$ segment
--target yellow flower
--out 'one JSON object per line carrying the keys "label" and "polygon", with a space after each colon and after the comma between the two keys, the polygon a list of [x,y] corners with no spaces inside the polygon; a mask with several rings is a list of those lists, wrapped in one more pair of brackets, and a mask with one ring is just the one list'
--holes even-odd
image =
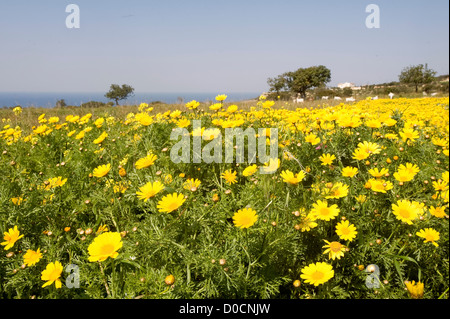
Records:
{"label": "yellow flower", "polygon": [[80,139],[84,138],[86,132],[84,131],[80,131],[75,137],[75,139]]}
{"label": "yellow flower", "polygon": [[319,158],[322,163],[321,165],[325,165],[324,166],[328,165],[332,165],[334,159],[336,159],[336,156],[333,154],[323,154],[323,155],[319,157]]}
{"label": "yellow flower", "polygon": [[185,104],[186,108],[187,108],[191,110],[196,109],[200,104],[200,103],[194,100],[191,101]]}
{"label": "yellow flower", "polygon": [[421,299],[423,296],[424,288],[424,284],[419,281],[417,284],[413,280],[411,284],[411,282],[407,281],[405,284],[409,293],[410,293],[411,298],[416,299]]}
{"label": "yellow flower", "polygon": [[197,179],[189,178],[191,179],[188,179],[184,182],[183,187],[184,189],[192,191],[196,191],[200,185],[201,183],[201,181]]}
{"label": "yellow flower", "polygon": [[61,176],[57,176],[59,177],[51,178],[44,183],[44,188],[45,190],[49,190],[57,187],[61,187],[67,182],[67,178],[63,179],[62,178]]}
{"label": "yellow flower", "polygon": [[244,170],[242,174],[243,174],[243,176],[247,177],[253,175],[257,170],[257,165],[254,164],[254,165],[249,166],[246,168]]}
{"label": "yellow flower", "polygon": [[329,253],[329,259],[335,260],[336,258],[339,259],[344,256],[345,249],[346,247],[338,242],[335,241],[331,242],[324,240],[327,244],[328,245],[325,245],[321,248],[328,248],[322,253],[325,254]]}
{"label": "yellow flower", "polygon": [[93,141],[94,144],[99,144],[103,142],[106,138],[109,135],[105,132],[103,132],[98,138]]}
{"label": "yellow flower", "polygon": [[157,207],[159,210],[159,212],[165,212],[170,213],[178,209],[185,201],[184,195],[182,194],[173,193],[163,197],[158,203]]}
{"label": "yellow flower", "polygon": [[123,245],[120,233],[116,232],[105,232],[96,237],[93,242],[89,245],[88,250],[89,256],[88,260],[91,262],[102,261],[106,260],[108,257],[115,258],[120,254],[117,252]]}
{"label": "yellow flower", "polygon": [[222,102],[227,98],[227,95],[223,94],[219,95],[218,94],[215,98],[217,101]]}
{"label": "yellow flower", "polygon": [[58,121],[60,120],[59,117],[53,116],[55,117],[50,117],[48,121],[49,124],[60,122]]}
{"label": "yellow flower", "polygon": [[445,209],[445,207],[439,207],[441,206],[436,207],[432,206],[429,209],[429,210],[431,214],[432,215],[439,218],[442,218],[446,216]]}
{"label": "yellow flower", "polygon": [[22,108],[20,106],[16,106],[18,107],[13,108],[13,111],[16,116],[20,115],[22,112]]}
{"label": "yellow flower", "polygon": [[412,141],[419,138],[419,133],[413,129],[411,128],[404,128],[403,130],[399,132],[400,136],[405,143],[408,139]]}
{"label": "yellow flower", "polygon": [[41,125],[32,131],[36,134],[42,134],[48,129],[47,125],[43,124],[45,125]]}
{"label": "yellow flower", "polygon": [[258,217],[257,213],[251,208],[243,208],[245,209],[237,210],[239,211],[232,216],[233,222],[236,227],[240,227],[241,229],[248,228],[255,224],[256,220],[257,221]]}
{"label": "yellow flower", "polygon": [[362,204],[362,203],[366,202],[367,198],[365,195],[357,195],[359,196],[355,196],[356,201]]}
{"label": "yellow flower", "polygon": [[120,167],[119,170],[119,176],[124,177],[128,174],[127,173],[126,170],[122,167]]}
{"label": "yellow flower", "polygon": [[365,122],[366,126],[370,128],[379,128],[383,125],[382,124],[378,119],[370,119]]}
{"label": "yellow flower", "polygon": [[108,231],[108,227],[105,225],[100,225],[97,231],[96,232],[97,235],[103,232],[107,232]]}
{"label": "yellow flower", "polygon": [[103,127],[102,126],[105,120],[103,119],[105,118],[99,118],[94,122],[94,126],[95,124],[97,128]]}
{"label": "yellow flower", "polygon": [[21,197],[13,197],[15,198],[11,198],[11,202],[12,201],[14,205],[16,205],[20,206],[23,200],[23,198]]}
{"label": "yellow flower", "polygon": [[306,174],[302,171],[301,171],[294,176],[294,175],[291,171],[287,170],[286,170],[282,172],[280,176],[283,178],[283,181],[291,185],[296,185],[302,181],[305,178]]}
{"label": "yellow flower", "polygon": [[410,225],[412,224],[412,221],[416,219],[420,213],[420,209],[418,206],[407,200],[401,200],[396,202],[398,203],[396,204],[392,204],[392,208],[393,212],[397,219],[402,220],[400,221],[405,222]]}
{"label": "yellow flower", "polygon": [[397,172],[393,175],[395,179],[401,182],[404,182],[411,181],[420,170],[417,165],[409,163],[406,163],[406,165],[400,165]]}
{"label": "yellow flower", "polygon": [[448,145],[448,141],[446,139],[435,137],[433,137],[432,140],[433,145],[439,146],[442,147],[447,147]]}
{"label": "yellow flower", "polygon": [[331,189],[326,188],[325,197],[327,199],[336,198],[340,198],[344,197],[348,195],[348,192],[349,186],[344,184],[340,182],[338,182],[334,184]]}
{"label": "yellow flower", "polygon": [[229,113],[233,113],[237,111],[238,110],[238,106],[236,105],[232,105],[228,107],[226,111]]}
{"label": "yellow flower", "polygon": [[353,241],[357,234],[356,227],[347,220],[346,220],[339,222],[336,226],[336,234],[343,240]]}
{"label": "yellow flower", "polygon": [[444,191],[448,189],[448,182],[440,180],[436,181],[435,181],[432,183],[435,190],[436,191]]}
{"label": "yellow flower", "polygon": [[222,109],[222,104],[220,103],[216,103],[214,104],[210,106],[209,105],[209,109],[215,111],[220,109],[221,107]]}
{"label": "yellow flower", "polygon": [[148,107],[149,105],[146,103],[141,103],[138,108],[139,110],[140,111],[141,111]]}
{"label": "yellow flower", "polygon": [[358,168],[354,167],[346,166],[348,167],[343,168],[342,171],[342,176],[346,177],[350,177],[351,178],[355,176],[358,172]]}
{"label": "yellow flower", "polygon": [[[388,126],[391,127],[389,126],[393,126],[398,122],[395,119],[389,118],[383,121],[384,125]],[[387,133],[385,136],[386,138]]]}
{"label": "yellow flower", "polygon": [[136,115],[135,118],[140,124],[144,126],[148,126],[153,123],[153,117],[146,113],[140,113]]}
{"label": "yellow flower", "polygon": [[20,236],[20,232],[17,227],[18,226],[14,226],[14,228],[11,228],[7,231],[9,232],[4,232],[4,238],[5,242],[0,243],[1,245],[5,246],[3,250],[7,250],[13,247],[15,243],[18,240],[24,236],[23,234],[21,235]]}
{"label": "yellow flower", "polygon": [[107,165],[101,165],[94,169],[93,174],[94,177],[103,177],[108,174],[111,168],[111,165],[109,164],[105,164]]}
{"label": "yellow flower", "polygon": [[276,172],[280,165],[280,159],[276,158],[277,159],[270,158],[269,161],[270,162],[264,163],[264,165],[262,168],[264,174],[271,174]]}
{"label": "yellow flower", "polygon": [[227,183],[231,185],[232,184],[237,183],[237,179],[236,177],[237,173],[236,171],[232,172],[231,170],[228,170],[221,174],[221,178],[225,179]]}
{"label": "yellow flower", "polygon": [[24,256],[23,255],[24,262],[27,266],[31,266],[37,263],[42,257],[42,253],[40,252],[40,248],[38,248],[37,251],[35,251],[28,249]]}
{"label": "yellow flower", "polygon": [[380,178],[384,176],[389,172],[389,170],[385,168],[383,168],[380,170],[377,168],[373,168],[375,169],[370,169],[368,172],[370,175],[376,178]]}
{"label": "yellow flower", "polygon": [[422,229],[418,232],[415,234],[418,236],[425,239],[424,242],[431,242],[434,246],[438,247],[438,245],[436,242],[440,237],[440,233],[435,230],[431,228],[424,228],[426,229]]}
{"label": "yellow flower", "polygon": [[153,165],[157,158],[157,156],[152,154],[150,154],[143,158],[140,158],[135,164],[136,169],[141,169],[146,168]]}
{"label": "yellow flower", "polygon": [[188,119],[182,118],[184,119],[181,119],[176,123],[179,128],[183,128],[188,127],[191,123]]}
{"label": "yellow flower", "polygon": [[317,202],[313,204],[313,209],[311,210],[311,214],[316,218],[322,220],[328,221],[335,218],[335,217],[339,214],[340,210],[336,204],[333,205],[329,207],[327,201],[323,201],[319,200]]}
{"label": "yellow flower", "polygon": [[55,283],[55,287],[58,289],[61,288],[62,284],[60,278],[63,268],[62,264],[58,261],[54,263],[52,262],[47,265],[45,270],[42,271],[41,276],[41,280],[46,281],[41,287],[45,287]]}
{"label": "yellow flower", "polygon": [[378,145],[378,144],[366,141],[363,142],[358,144],[358,149],[360,149],[370,154],[379,154],[381,151],[380,145]]}
{"label": "yellow flower", "polygon": [[441,176],[443,181],[447,182],[448,183],[450,182],[449,179],[449,175],[450,177],[449,171],[444,171],[446,172],[443,172]]}
{"label": "yellow flower", "polygon": [[389,181],[386,181],[381,179],[369,179],[368,182],[368,186],[370,186],[369,188],[375,192],[382,193],[386,193],[386,191],[390,190],[393,188],[393,184]]}
{"label": "yellow flower", "polygon": [[262,103],[262,107],[266,109],[268,109],[272,107],[275,103],[274,101],[266,101]]}
{"label": "yellow flower", "polygon": [[220,130],[217,128],[211,128],[203,131],[202,136],[203,136],[203,140],[209,141],[216,138],[220,136],[221,134]]}
{"label": "yellow flower", "polygon": [[318,225],[315,221],[316,219],[313,214],[310,213],[308,214],[305,213],[304,209],[302,209],[300,210],[301,214],[301,219],[299,224],[295,226],[296,228],[301,230],[301,232],[308,231],[309,231],[313,228],[317,227]]}
{"label": "yellow flower", "polygon": [[324,283],[328,281],[334,277],[334,271],[332,266],[324,262],[316,262],[318,263],[313,263],[305,267],[301,271],[302,273],[300,277],[306,281],[304,282],[317,286]]}
{"label": "yellow flower", "polygon": [[362,160],[367,159],[370,155],[371,154],[362,149],[357,148],[352,154],[354,156],[351,158],[358,160]]}
{"label": "yellow flower", "polygon": [[138,189],[141,190],[135,193],[138,195],[138,198],[144,200],[144,202],[153,197],[165,188],[163,184],[161,182],[157,181],[153,183],[149,182],[144,185]]}
{"label": "yellow flower", "polygon": [[314,134],[312,133],[311,133],[306,136],[305,137],[305,141],[313,145],[316,145],[320,143],[321,139]]}

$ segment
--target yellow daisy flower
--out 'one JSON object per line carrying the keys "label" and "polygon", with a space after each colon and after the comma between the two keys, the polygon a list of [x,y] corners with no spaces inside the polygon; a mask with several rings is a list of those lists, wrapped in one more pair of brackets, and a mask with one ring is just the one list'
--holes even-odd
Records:
{"label": "yellow daisy flower", "polygon": [[324,240],[327,244],[328,245],[325,245],[321,248],[328,248],[322,253],[325,254],[329,253],[329,259],[335,260],[336,258],[339,259],[344,256],[344,253],[346,249],[346,247],[338,242],[335,241],[331,242]]}
{"label": "yellow daisy flower", "polygon": [[138,198],[144,200],[144,202],[153,197],[165,188],[165,187],[161,182],[157,181],[153,182],[155,183],[148,182],[143,186],[138,189],[141,190],[135,193],[138,195]]}
{"label": "yellow daisy flower", "polygon": [[5,241],[1,243],[0,244],[4,246],[4,250],[8,250],[8,249],[12,248],[17,241],[25,235],[21,234],[23,235],[20,235],[20,231],[18,230],[17,226],[14,226],[14,228],[11,228],[7,231],[9,232],[4,232],[4,239]]}
{"label": "yellow daisy flower", "polygon": [[184,195],[182,194],[173,193],[165,196],[158,202],[157,209],[158,207],[159,212],[163,212],[170,213],[178,209],[185,201]]}
{"label": "yellow daisy flower", "polygon": [[55,287],[58,289],[62,287],[62,284],[60,279],[63,268],[62,264],[58,261],[54,263],[52,262],[47,265],[45,270],[42,271],[41,276],[41,280],[47,281],[41,287],[45,287],[55,283]]}
{"label": "yellow daisy flower", "polygon": [[245,209],[238,210],[238,212],[233,215],[232,219],[235,226],[238,227],[242,228],[242,229],[251,227],[257,221],[258,217],[257,213],[251,208],[243,208]]}
{"label": "yellow daisy flower", "polygon": [[304,282],[317,286],[324,283],[328,281],[334,277],[334,271],[332,266],[324,262],[316,262],[318,263],[313,263],[305,267],[301,271],[302,273],[300,277],[306,281]]}
{"label": "yellow daisy flower", "polygon": [[106,232],[97,236],[92,243],[88,247],[89,256],[88,260],[91,262],[102,261],[106,260],[108,257],[115,258],[120,254],[117,251],[123,246],[121,234],[117,232]]}
{"label": "yellow daisy flower", "polygon": [[42,253],[40,252],[40,248],[38,248],[37,251],[35,251],[28,249],[24,256],[23,255],[24,262],[27,266],[31,266],[37,263],[42,257]]}
{"label": "yellow daisy flower", "polygon": [[111,168],[111,165],[109,164],[105,164],[107,165],[101,165],[94,169],[93,174],[94,177],[102,177],[106,176],[109,172]]}

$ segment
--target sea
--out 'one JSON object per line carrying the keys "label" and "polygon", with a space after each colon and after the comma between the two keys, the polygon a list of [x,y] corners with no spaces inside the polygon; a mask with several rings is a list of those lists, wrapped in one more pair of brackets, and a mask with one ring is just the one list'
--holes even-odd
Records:
{"label": "sea", "polygon": [[[79,106],[84,103],[92,101],[108,103],[112,101],[105,98],[105,92],[69,92],[66,93],[62,92],[39,93],[31,92],[0,92],[0,108],[7,108],[19,106],[24,107],[36,107],[51,108],[55,107],[57,101],[63,99],[67,105],[75,106]],[[186,103],[193,100],[200,102],[214,102],[217,95],[222,94],[228,95],[225,102],[238,102],[244,100],[256,99],[260,96],[261,92],[241,92],[229,93],[225,92],[209,93],[182,93],[178,92],[168,93],[159,93],[151,92],[147,93],[137,92],[126,100],[119,101],[119,105],[138,105],[141,103],[149,103],[158,101],[169,104],[182,103]]]}

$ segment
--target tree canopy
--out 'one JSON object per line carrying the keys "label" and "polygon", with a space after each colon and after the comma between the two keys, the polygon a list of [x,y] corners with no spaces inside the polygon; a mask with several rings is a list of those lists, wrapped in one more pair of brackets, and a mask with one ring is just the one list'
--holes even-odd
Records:
{"label": "tree canopy", "polygon": [[420,64],[415,66],[411,66],[404,68],[399,76],[399,81],[404,84],[415,85],[415,91],[418,92],[419,85],[427,84],[433,81],[436,74],[436,71],[428,68],[427,64],[423,65],[424,64]]}
{"label": "tree canopy", "polygon": [[114,100],[117,106],[120,100],[122,100],[126,99],[130,96],[133,95],[134,90],[131,86],[124,84],[121,86],[116,84],[112,84],[110,87],[110,91],[105,94],[105,97],[111,100]]}
{"label": "tree canopy", "polygon": [[274,78],[269,78],[267,82],[270,88],[270,91],[279,93],[282,89],[287,90],[293,93],[300,94],[301,97],[306,97],[306,92],[308,89],[320,87],[331,81],[331,70],[322,65],[305,68],[299,68],[297,71],[287,72]]}

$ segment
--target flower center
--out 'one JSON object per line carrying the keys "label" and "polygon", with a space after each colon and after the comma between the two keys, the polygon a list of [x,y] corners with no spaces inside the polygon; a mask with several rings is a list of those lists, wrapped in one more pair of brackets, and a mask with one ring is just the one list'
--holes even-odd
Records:
{"label": "flower center", "polygon": [[410,218],[410,211],[407,209],[400,209],[399,211],[399,215],[404,218]]}
{"label": "flower center", "polygon": [[106,244],[101,247],[101,251],[102,255],[111,255],[114,251],[114,245],[110,244]]}
{"label": "flower center", "polygon": [[342,245],[340,243],[336,242],[332,242],[330,245],[330,250],[336,253],[341,251]]}
{"label": "flower center", "polygon": [[330,212],[330,211],[329,209],[325,207],[326,208],[321,208],[320,210],[320,214],[323,216],[328,216]]}
{"label": "flower center", "polygon": [[171,203],[170,203],[168,207],[170,211],[171,210],[172,211],[177,209],[179,207],[177,202],[173,202]]}
{"label": "flower center", "polygon": [[311,276],[313,280],[321,280],[324,276],[324,274],[323,273],[319,271],[315,271]]}

